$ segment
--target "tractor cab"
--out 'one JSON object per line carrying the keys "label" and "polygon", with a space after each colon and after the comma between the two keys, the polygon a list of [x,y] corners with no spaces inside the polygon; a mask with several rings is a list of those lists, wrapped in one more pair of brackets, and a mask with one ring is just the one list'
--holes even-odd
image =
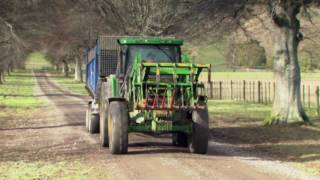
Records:
{"label": "tractor cab", "polygon": [[122,38],[118,41],[121,47],[121,57],[120,64],[118,71],[125,73],[134,63],[138,55],[139,57],[140,55],[141,63],[181,63],[181,46],[184,42],[182,40],[170,38],[137,38],[132,37],[128,38]]}

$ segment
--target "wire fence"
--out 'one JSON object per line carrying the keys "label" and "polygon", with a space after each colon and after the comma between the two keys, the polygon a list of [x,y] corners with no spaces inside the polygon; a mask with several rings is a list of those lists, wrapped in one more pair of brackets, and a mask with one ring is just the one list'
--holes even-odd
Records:
{"label": "wire fence", "polygon": [[[206,84],[206,88],[209,99],[216,100],[232,100],[248,102],[265,104],[269,104],[273,103],[275,96],[276,85],[274,81],[268,80],[220,80],[218,81],[212,81]],[[319,98],[319,81],[302,81],[301,86],[301,99],[303,104],[305,108],[316,108],[319,116],[320,115]]]}

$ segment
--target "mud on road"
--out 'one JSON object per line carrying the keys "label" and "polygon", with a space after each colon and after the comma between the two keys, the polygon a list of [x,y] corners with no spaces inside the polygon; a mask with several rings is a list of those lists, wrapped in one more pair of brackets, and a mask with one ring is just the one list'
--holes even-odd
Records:
{"label": "mud on road", "polygon": [[307,178],[296,174],[286,169],[287,173],[280,171],[272,171],[268,169],[275,169],[274,164],[263,164],[261,160],[246,155],[246,157],[240,157],[244,154],[238,154],[220,144],[218,144],[213,141],[209,142],[209,150],[207,155],[201,155],[189,154],[188,150],[184,148],[180,148],[171,146],[171,139],[166,137],[160,137],[156,138],[140,134],[129,134],[129,151],[127,155],[111,155],[106,148],[100,147],[98,135],[92,135],[88,134],[85,128],[85,116],[86,104],[88,97],[75,95],[61,88],[51,80],[47,74],[43,73],[35,73],[38,85],[35,89],[35,95],[44,99],[48,104],[40,110],[34,116],[33,120],[18,126],[12,123],[5,127],[1,127],[0,134],[0,161],[36,161],[40,160],[44,161],[79,160],[91,166],[107,172],[109,179],[296,179]]}

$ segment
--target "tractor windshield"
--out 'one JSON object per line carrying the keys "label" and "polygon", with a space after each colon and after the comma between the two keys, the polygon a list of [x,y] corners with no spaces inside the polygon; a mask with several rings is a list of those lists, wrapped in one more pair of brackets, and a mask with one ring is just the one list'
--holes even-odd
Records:
{"label": "tractor windshield", "polygon": [[128,52],[127,56],[130,64],[132,64],[134,60],[136,55],[141,52],[143,62],[147,62],[172,63],[176,63],[180,61],[180,48],[179,46],[169,45],[130,45],[128,48]]}

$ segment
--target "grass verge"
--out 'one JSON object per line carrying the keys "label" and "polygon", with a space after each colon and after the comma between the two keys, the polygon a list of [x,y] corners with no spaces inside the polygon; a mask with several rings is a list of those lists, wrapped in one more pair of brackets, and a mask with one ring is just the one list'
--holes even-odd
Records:
{"label": "grass verge", "polygon": [[314,175],[320,175],[320,118],[311,110],[307,111],[308,114],[314,122],[315,126],[301,126],[297,125],[277,126],[263,126],[263,120],[271,112],[271,105],[252,104],[248,103],[229,101],[209,101],[209,110],[212,120],[211,125],[212,129],[211,133],[213,137],[219,141],[229,143],[235,147],[257,154],[262,157],[267,157],[275,160],[279,160],[290,164]]}
{"label": "grass verge", "polygon": [[[42,104],[41,100],[38,98],[33,94],[34,86],[36,85],[36,81],[31,72],[29,71],[19,71],[13,73],[9,76],[6,77],[6,81],[4,84],[0,85],[0,106],[1,108],[5,108],[14,109],[18,111],[26,110],[35,109],[41,106]],[[1,117],[1,112],[0,115]]]}
{"label": "grass verge", "polygon": [[10,180],[19,180],[23,179],[23,180],[46,179],[60,179],[71,180],[75,179],[79,180],[96,179],[106,179],[107,175],[103,172],[98,170],[95,168],[91,167],[83,162],[79,161],[75,161],[47,162],[42,161],[36,162],[27,162],[20,161],[16,162],[10,162],[0,163],[0,179],[2,178]]}

